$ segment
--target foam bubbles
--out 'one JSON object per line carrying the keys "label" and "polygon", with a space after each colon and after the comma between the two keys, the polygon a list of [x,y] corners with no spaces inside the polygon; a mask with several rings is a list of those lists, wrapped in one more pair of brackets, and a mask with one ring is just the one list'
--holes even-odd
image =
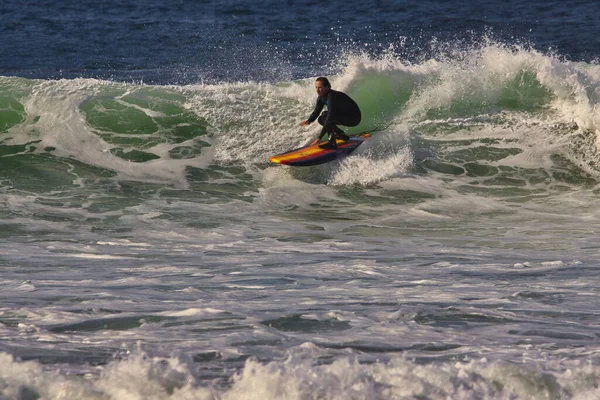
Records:
{"label": "foam bubbles", "polygon": [[431,399],[514,398],[596,398],[600,393],[595,383],[599,375],[598,367],[583,363],[564,364],[559,371],[543,372],[529,366],[484,360],[479,361],[418,363],[404,357],[395,357],[387,362],[360,363],[354,357],[341,357],[329,363],[316,363],[299,355],[316,353],[320,350],[313,346],[301,345],[298,353],[280,361],[262,362],[250,358],[229,382],[202,382],[193,378],[189,366],[175,357],[167,358],[151,357],[140,351],[128,354],[124,359],[111,361],[107,366],[99,368],[100,373],[89,374],[85,378],[65,375],[58,370],[47,371],[38,362],[21,362],[4,353],[0,354],[0,394],[8,398],[41,398],[52,400],[65,398],[130,400],[141,399],[169,400],[173,399],[230,400],[236,399],[259,400],[283,399],[290,400],[319,399],[380,399],[421,397]]}
{"label": "foam bubbles", "polygon": [[407,173],[412,164],[412,155],[409,149],[405,147],[401,149],[396,153],[381,157],[376,158],[372,152],[367,151],[361,154],[360,153],[353,156],[344,158],[337,166],[333,168],[331,181],[330,179],[328,183],[335,186],[359,184],[358,185],[365,186],[377,183]]}

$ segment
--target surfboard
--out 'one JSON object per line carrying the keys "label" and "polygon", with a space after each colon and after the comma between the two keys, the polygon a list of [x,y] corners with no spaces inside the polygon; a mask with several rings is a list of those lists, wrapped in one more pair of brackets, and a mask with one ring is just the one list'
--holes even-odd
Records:
{"label": "surfboard", "polygon": [[366,139],[370,137],[369,133],[365,132],[351,136],[348,141],[336,140],[337,149],[323,149],[318,146],[328,141],[322,141],[316,144],[302,147],[291,150],[284,153],[271,156],[270,161],[275,163],[292,166],[313,166],[329,162],[348,155],[358,148]]}

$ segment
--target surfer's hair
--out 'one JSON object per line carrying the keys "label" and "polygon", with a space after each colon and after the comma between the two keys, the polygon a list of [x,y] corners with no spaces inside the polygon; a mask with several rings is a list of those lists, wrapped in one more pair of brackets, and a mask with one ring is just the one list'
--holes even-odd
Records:
{"label": "surfer's hair", "polygon": [[321,82],[324,87],[331,88],[331,85],[329,81],[326,77],[318,77],[316,80],[316,82]]}

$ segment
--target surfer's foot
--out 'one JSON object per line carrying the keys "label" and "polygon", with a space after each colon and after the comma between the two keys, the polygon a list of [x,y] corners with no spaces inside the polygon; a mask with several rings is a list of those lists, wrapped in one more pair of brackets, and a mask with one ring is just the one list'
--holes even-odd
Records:
{"label": "surfer's foot", "polygon": [[319,148],[324,149],[336,149],[337,147],[336,145],[330,142],[328,142],[323,144],[322,144],[318,146]]}
{"label": "surfer's foot", "polygon": [[343,130],[336,126],[335,129],[335,134],[336,138],[341,140],[343,141],[347,141],[351,138],[349,136],[345,134]]}

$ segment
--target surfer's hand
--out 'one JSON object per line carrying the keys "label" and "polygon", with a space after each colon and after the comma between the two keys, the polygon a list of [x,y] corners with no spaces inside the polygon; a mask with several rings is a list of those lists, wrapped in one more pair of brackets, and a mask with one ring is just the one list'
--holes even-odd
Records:
{"label": "surfer's hand", "polygon": [[320,141],[320,139],[318,138],[316,139],[312,142],[311,141],[310,146],[318,144]]}
{"label": "surfer's hand", "polygon": [[304,126],[309,124],[311,123],[307,120],[303,121],[299,123],[300,126]]}

